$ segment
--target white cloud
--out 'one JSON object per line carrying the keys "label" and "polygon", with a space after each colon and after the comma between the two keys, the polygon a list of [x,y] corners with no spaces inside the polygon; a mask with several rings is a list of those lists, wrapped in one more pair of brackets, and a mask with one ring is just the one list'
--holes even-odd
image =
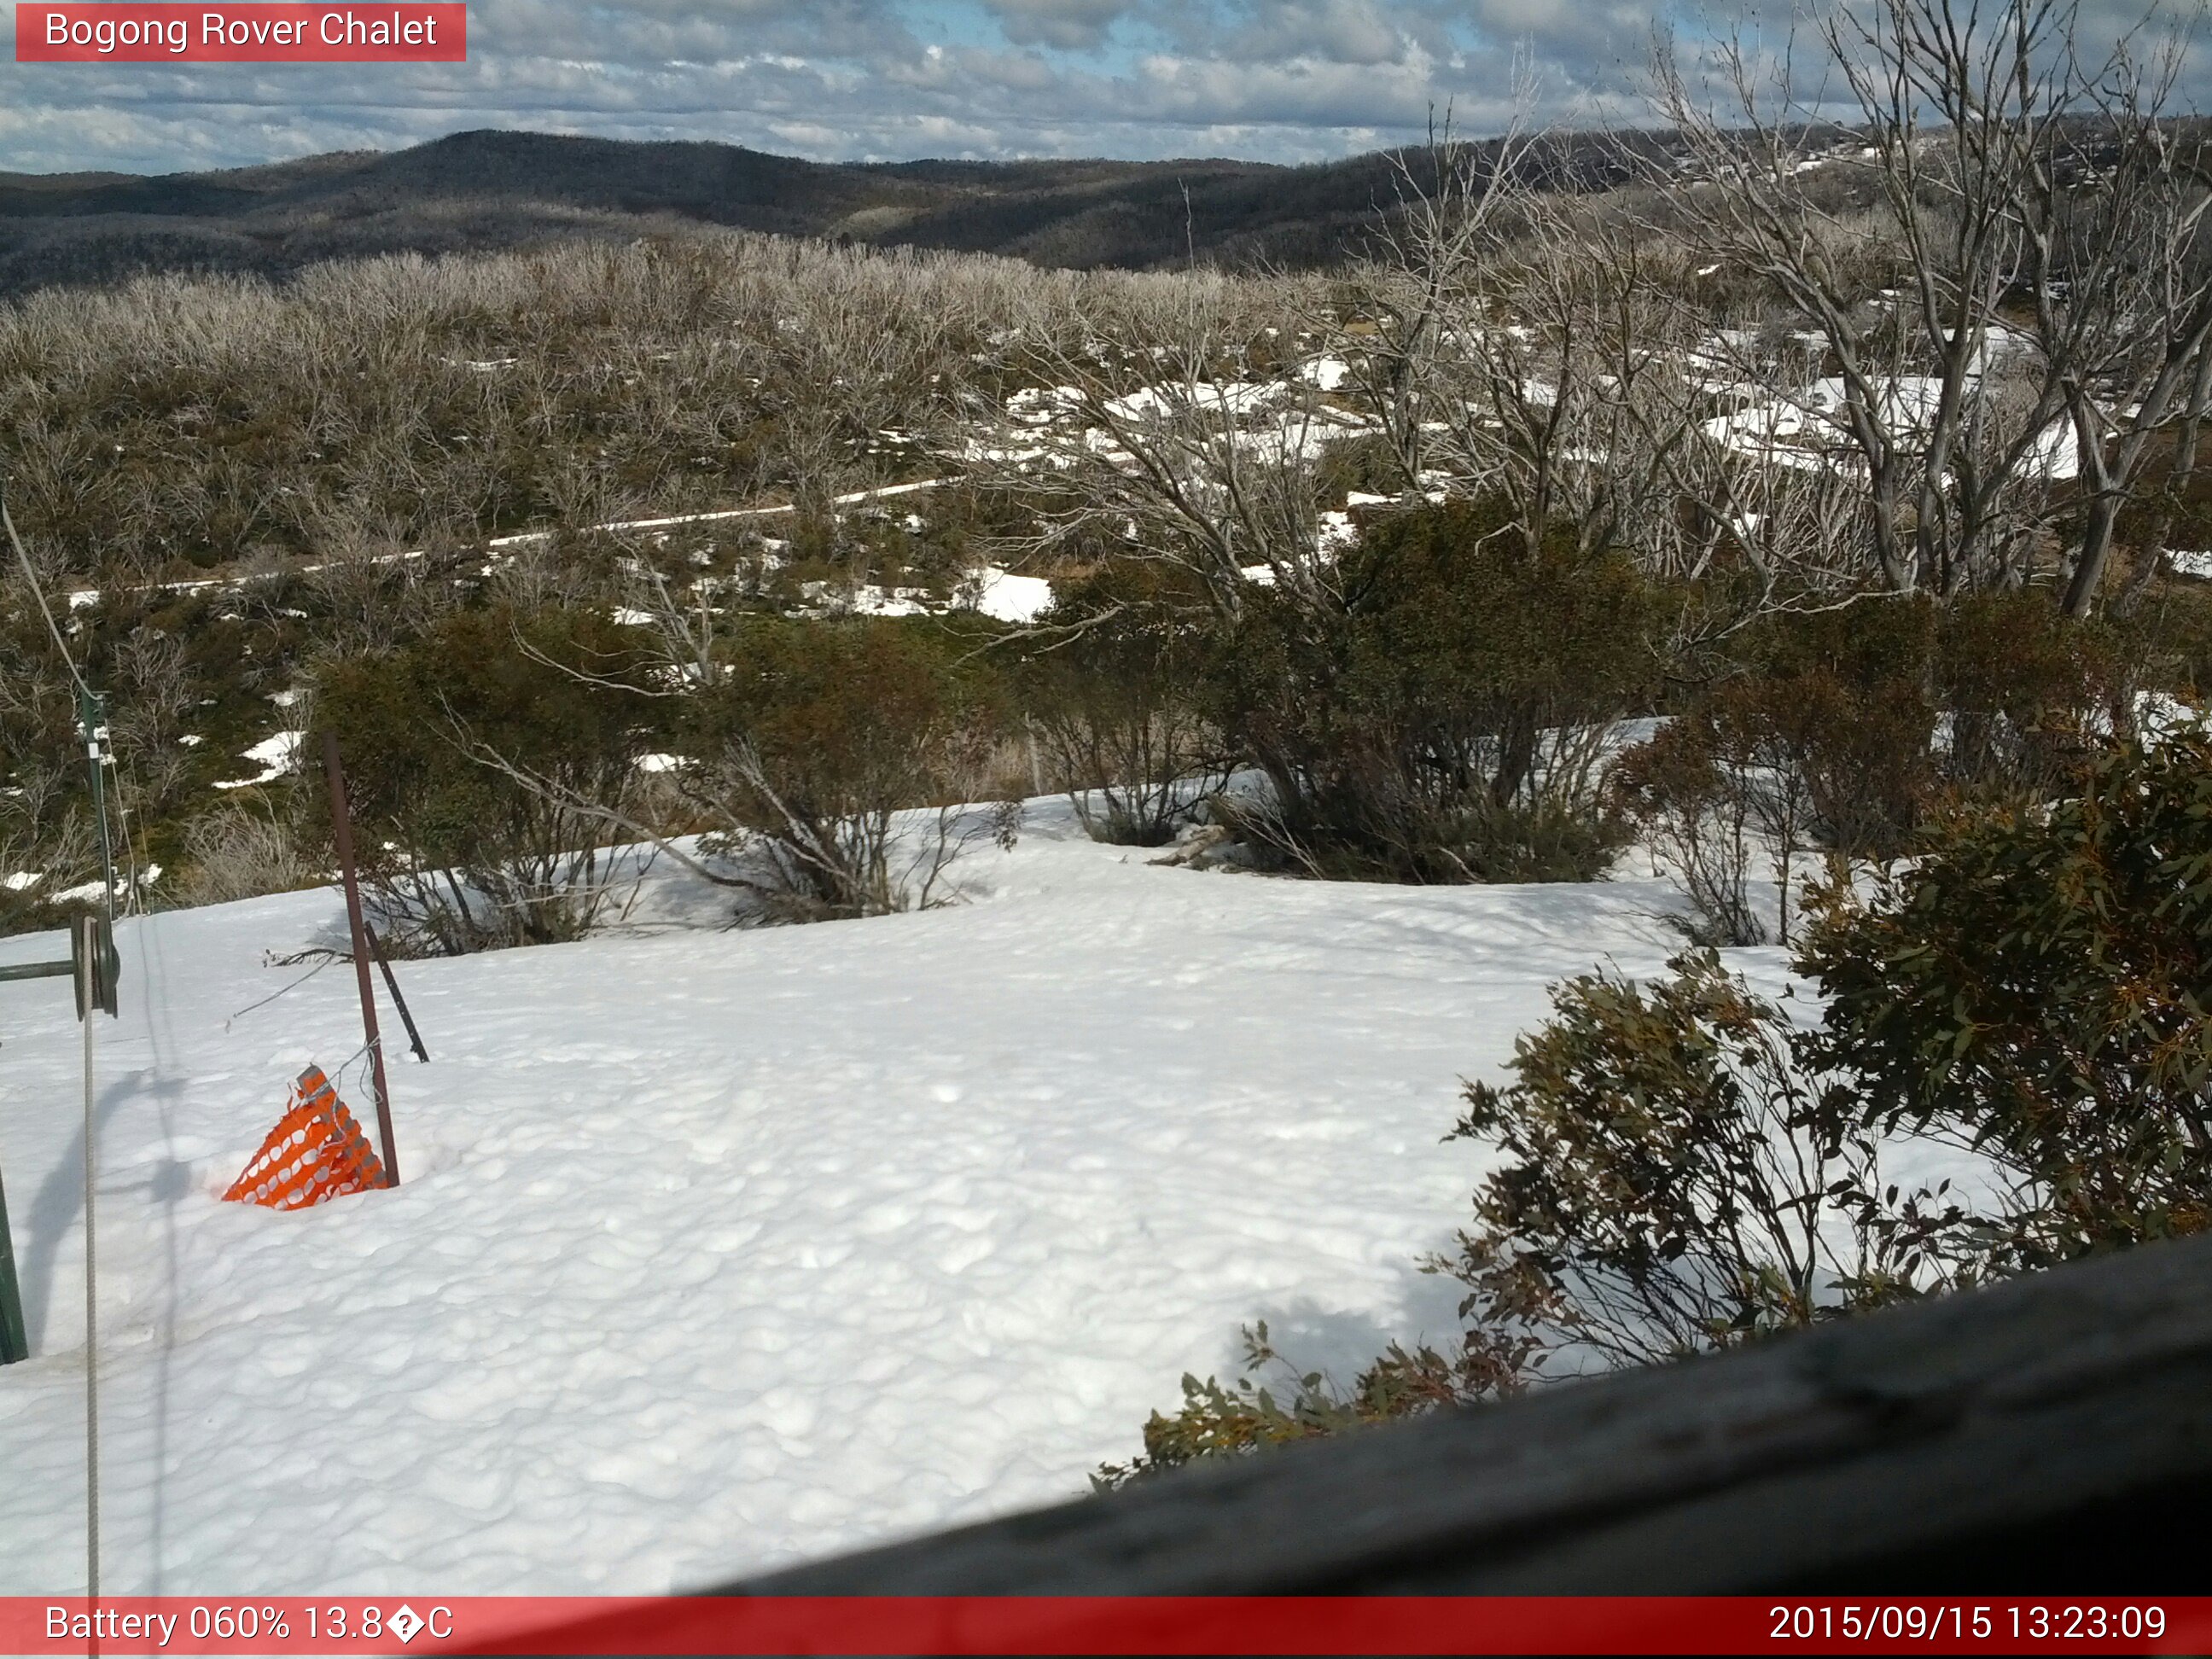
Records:
{"label": "white cloud", "polygon": [[1133,9],[1127,0],[987,0],[1007,40],[1018,46],[1046,46],[1069,52],[1095,51],[1105,44],[1112,27]]}
{"label": "white cloud", "polygon": [[[0,169],[173,171],[284,158],[324,149],[400,147],[458,129],[499,127],[635,137],[710,138],[823,159],[1099,155],[1145,158],[1230,154],[1281,161],[1322,159],[1420,137],[1431,109],[1447,106],[1470,137],[1497,130],[1511,114],[1516,51],[1534,66],[1547,113],[1570,118],[1641,112],[1631,85],[1648,52],[1654,11],[1637,0],[471,0],[470,63],[455,66],[15,65],[0,109]],[[1736,3],[1698,7],[1662,0],[1659,17],[1678,13],[1686,46],[1721,24]]]}

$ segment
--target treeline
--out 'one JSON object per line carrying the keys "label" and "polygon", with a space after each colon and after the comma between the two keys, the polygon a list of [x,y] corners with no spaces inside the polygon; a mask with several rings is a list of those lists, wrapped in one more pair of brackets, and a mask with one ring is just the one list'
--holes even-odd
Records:
{"label": "treeline", "polygon": [[[806,814],[818,864],[839,821],[867,819],[873,865],[815,892],[827,914],[894,906],[884,813],[1035,784],[1030,745],[1113,836],[1163,843],[1206,814],[1244,860],[1310,874],[1421,881],[1590,878],[1640,832],[1683,873],[1711,939],[1740,943],[1787,927],[1791,883],[1820,852],[1886,856],[1960,792],[2047,791],[2095,733],[2131,730],[2145,692],[2193,696],[2209,669],[2202,593],[2139,541],[2118,541],[2092,616],[2067,615],[2082,497],[2073,480],[2024,476],[1960,581],[1893,580],[1846,456],[1747,457],[1713,435],[1730,404],[1702,388],[1680,304],[1700,291],[1694,243],[1656,244],[1625,276],[1592,259],[1607,232],[1588,210],[1537,195],[1453,205],[1449,171],[1437,203],[1471,239],[1413,245],[1356,280],[1049,275],[1003,262],[896,257],[769,241],[331,268],[295,287],[162,281],[105,295],[46,295],[0,318],[13,374],[11,506],[52,595],[99,580],[68,612],[77,654],[112,696],[143,857],[193,896],[240,896],[322,868],[313,817],[274,809],[282,785],[220,798],[209,787],[252,775],[246,748],[313,717],[316,691],[417,653],[427,689],[390,708],[434,759],[393,764],[387,840],[422,868],[457,862],[495,882],[504,858],[574,854],[677,826],[758,836],[773,779],[693,779],[731,726],[696,696],[767,647],[882,629],[964,660],[957,766],[930,720],[916,751]],[[11,868],[47,872],[49,892],[88,873],[66,684],[29,592],[9,571],[6,718]],[[1054,577],[1054,609],[994,643],[980,617],[759,631],[869,584],[945,599],[991,557]],[[646,754],[678,763],[553,815],[499,766],[591,731],[615,747],[583,758],[604,782]],[[625,708],[526,734],[438,672],[510,655],[523,709],[567,708],[579,672]],[[469,779],[458,797],[507,792],[525,827],[500,840],[500,813],[454,812],[466,845],[410,829],[406,792],[428,767]],[[738,501],[793,501],[771,526],[592,536],[590,521]],[[562,931],[574,919],[488,933],[415,904],[437,949]],[[836,495],[916,474],[957,474],[953,486],[871,509]],[[1708,326],[1781,328],[1771,302],[1718,298],[1696,315]],[[515,643],[539,628],[591,650],[550,670]],[[1452,313],[1407,310],[1422,271],[1441,259]],[[1618,766],[1620,721],[1666,715],[1673,724]],[[486,534],[525,522],[562,526],[550,539],[488,552]],[[1262,805],[1217,787],[1239,768],[1267,779]],[[933,708],[934,668],[886,659]],[[837,743],[866,746],[867,708],[848,705]],[[663,680],[618,687],[602,657]],[[1602,368],[1634,350],[1641,382]]]}

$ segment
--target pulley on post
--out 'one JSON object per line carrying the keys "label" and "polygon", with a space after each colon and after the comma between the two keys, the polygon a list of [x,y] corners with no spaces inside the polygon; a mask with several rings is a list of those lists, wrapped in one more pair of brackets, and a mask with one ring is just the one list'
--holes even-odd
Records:
{"label": "pulley on post", "polygon": [[114,915],[115,879],[112,847],[107,815],[106,772],[112,763],[103,698],[80,683],[78,702],[81,730],[88,757],[94,819],[99,830],[102,863],[103,890],[102,913],[112,928]]}

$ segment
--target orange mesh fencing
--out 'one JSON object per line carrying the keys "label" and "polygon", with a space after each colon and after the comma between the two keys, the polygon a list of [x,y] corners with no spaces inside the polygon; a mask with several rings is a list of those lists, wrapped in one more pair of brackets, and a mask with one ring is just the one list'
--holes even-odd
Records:
{"label": "orange mesh fencing", "polygon": [[357,1123],[319,1067],[309,1066],[295,1082],[285,1114],[224,1196],[226,1201],[250,1202],[282,1210],[306,1207],[340,1195],[389,1185],[385,1170]]}

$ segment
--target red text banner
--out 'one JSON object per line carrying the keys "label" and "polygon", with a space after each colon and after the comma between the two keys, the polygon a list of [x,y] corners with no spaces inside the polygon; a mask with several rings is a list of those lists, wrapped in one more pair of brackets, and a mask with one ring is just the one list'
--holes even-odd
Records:
{"label": "red text banner", "polygon": [[1618,1654],[2212,1652],[2212,1597],[795,1597],[551,1598],[407,1596],[355,1597],[0,1598],[0,1654],[45,1656],[97,1651],[103,1656],[511,1654],[577,1655],[1256,1655]]}
{"label": "red text banner", "polygon": [[223,0],[213,4],[79,3],[75,0],[16,0],[15,14],[16,61],[56,63],[197,63],[460,62],[466,58],[466,9],[464,3],[235,3]]}

